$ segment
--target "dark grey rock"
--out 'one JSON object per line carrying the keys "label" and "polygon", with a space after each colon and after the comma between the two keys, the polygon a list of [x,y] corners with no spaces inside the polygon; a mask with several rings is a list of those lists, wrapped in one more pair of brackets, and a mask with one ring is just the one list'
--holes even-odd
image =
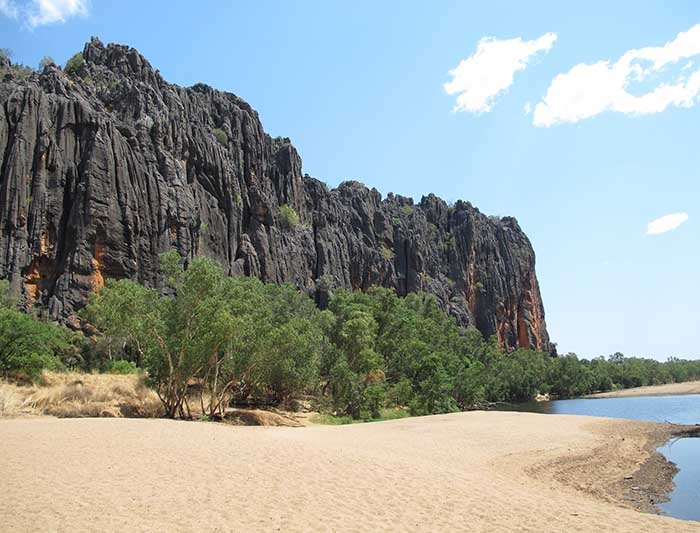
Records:
{"label": "dark grey rock", "polygon": [[[129,278],[152,287],[163,286],[158,271],[158,255],[174,246],[189,260],[202,254],[218,260],[230,275],[256,276],[268,282],[292,282],[325,305],[331,285],[359,290],[378,285],[395,288],[400,295],[421,290],[434,294],[443,308],[465,325],[473,325],[486,335],[496,334],[503,348],[530,346],[545,350],[550,349],[531,245],[515,219],[487,217],[462,200],[451,206],[431,193],[415,205],[412,199],[390,194],[386,198],[357,182],[346,182],[331,191],[319,180],[303,175],[301,159],[289,139],[268,137],[255,111],[237,96],[199,84],[189,88],[168,84],[134,48],[91,40],[82,52],[86,63],[72,78],[53,65],[22,80],[6,76],[0,84],[0,270],[28,306],[66,320],[85,304],[89,292],[100,289],[106,278]],[[280,205],[289,205],[298,213],[299,223],[293,228],[280,224]]]}

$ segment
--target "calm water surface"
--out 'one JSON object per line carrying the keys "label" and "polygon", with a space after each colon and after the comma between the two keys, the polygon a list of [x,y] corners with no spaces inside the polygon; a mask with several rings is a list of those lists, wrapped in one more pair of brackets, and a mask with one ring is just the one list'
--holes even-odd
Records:
{"label": "calm water surface", "polygon": [[504,407],[504,410],[514,410],[556,414],[571,414],[610,417],[657,422],[670,422],[678,424],[700,424],[700,395],[684,395],[682,396],[652,396],[590,399],[586,398],[546,402],[519,404]]}
{"label": "calm water surface", "polygon": [[659,505],[664,513],[677,518],[700,521],[700,438],[682,438],[670,442],[658,449],[666,458],[674,462],[680,469],[674,479],[675,487],[670,496],[670,501]]}
{"label": "calm water surface", "polygon": [[[693,425],[700,424],[700,395],[685,395],[683,396],[657,396],[614,398],[559,400],[548,402],[522,404],[505,407],[502,410],[512,410],[556,414],[571,414],[609,417],[658,422],[668,422]],[[657,450],[678,466],[679,472],[674,479],[675,487],[670,496],[670,501],[659,506],[665,514],[682,519],[700,521],[700,438],[682,438],[670,442]]]}

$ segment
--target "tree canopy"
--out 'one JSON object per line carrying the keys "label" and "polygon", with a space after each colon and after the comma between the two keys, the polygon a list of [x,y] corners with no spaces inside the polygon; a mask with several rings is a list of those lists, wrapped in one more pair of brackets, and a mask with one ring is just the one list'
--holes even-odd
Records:
{"label": "tree canopy", "polygon": [[525,402],[544,392],[567,398],[592,392],[700,378],[700,362],[670,358],[666,363],[618,354],[586,360],[571,354],[557,357],[525,348],[504,354],[494,338],[486,339],[474,328],[463,328],[441,310],[434,297],[417,292],[400,298],[392,289],[374,288],[364,292],[331,289],[333,283],[327,283],[328,309],[319,310],[311,298],[290,285],[266,284],[255,278],[227,276],[216,262],[199,256],[186,265],[176,251],[161,255],[161,267],[165,290],[149,289],[129,280],[108,280],[100,291],[92,295],[81,316],[100,332],[89,339],[17,310],[17,303],[9,294],[7,282],[0,282],[0,373],[7,378],[36,379],[43,369],[80,364],[83,368],[127,372],[142,368],[162,401],[168,417],[191,417],[191,402],[198,400],[201,412],[211,417],[223,417],[229,404],[293,404],[298,398],[310,399],[321,411],[357,419],[378,419],[387,408],[398,408],[417,415],[457,411],[490,402]]}

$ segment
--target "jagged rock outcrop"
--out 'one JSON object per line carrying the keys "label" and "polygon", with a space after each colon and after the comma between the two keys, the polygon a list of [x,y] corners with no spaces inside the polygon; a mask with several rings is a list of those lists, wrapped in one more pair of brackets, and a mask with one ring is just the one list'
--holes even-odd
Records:
{"label": "jagged rock outcrop", "polygon": [[[496,334],[503,347],[531,346],[547,351],[549,345],[531,245],[515,219],[488,217],[462,200],[452,206],[431,194],[415,205],[412,199],[390,194],[387,198],[357,182],[345,182],[332,191],[316,179],[303,175],[300,157],[288,139],[267,136],[255,111],[238,97],[201,84],[185,88],[167,83],[135,49],[91,40],[83,51],[84,62],[69,75],[53,65],[22,80],[8,64],[0,65],[0,271],[27,305],[64,320],[85,304],[88,293],[99,289],[107,278],[130,278],[150,286],[159,287],[158,254],[175,246],[186,259],[205,254],[219,261],[231,275],[257,276],[270,282],[292,282],[323,303],[331,286],[364,289],[377,284],[395,288],[399,294],[422,290],[434,294],[444,308],[465,325],[473,325],[486,335]],[[294,208],[300,221],[290,228],[279,218],[282,204]]]}

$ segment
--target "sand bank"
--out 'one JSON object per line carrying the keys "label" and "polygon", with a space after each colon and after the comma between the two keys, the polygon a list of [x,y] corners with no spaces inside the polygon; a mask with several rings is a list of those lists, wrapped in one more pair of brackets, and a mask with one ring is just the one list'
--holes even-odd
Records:
{"label": "sand bank", "polygon": [[231,531],[448,531],[700,531],[700,524],[634,511],[624,491],[642,492],[644,479],[637,471],[658,438],[668,431],[665,426],[586,417],[497,412],[472,412],[347,426],[317,426],[302,428],[234,427],[210,423],[128,419],[63,419],[43,418],[0,420],[0,472],[3,483],[0,528],[4,531]]}
{"label": "sand bank", "polygon": [[649,396],[672,395],[679,395],[700,394],[700,381],[689,381],[691,382],[665,384],[661,385],[649,386],[626,389],[590,395],[586,397],[593,398],[629,397],[636,396]]}

